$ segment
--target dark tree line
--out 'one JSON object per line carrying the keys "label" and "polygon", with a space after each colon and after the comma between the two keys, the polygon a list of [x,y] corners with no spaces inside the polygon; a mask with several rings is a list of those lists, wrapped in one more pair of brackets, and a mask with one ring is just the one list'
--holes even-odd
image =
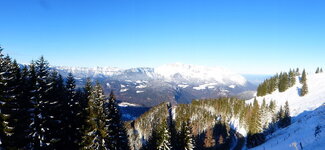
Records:
{"label": "dark tree line", "polygon": [[100,149],[123,150],[129,149],[127,135],[124,128],[123,122],[121,122],[119,111],[116,102],[116,98],[112,92],[108,98],[105,96],[101,87],[98,82],[94,87],[89,79],[84,88],[76,88],[75,80],[71,72],[65,80],[59,73],[54,70],[50,69],[48,62],[42,57],[29,65],[21,66],[14,60],[9,57],[2,54],[2,49],[0,46],[0,145],[0,149]]}
{"label": "dark tree line", "polygon": [[301,91],[300,95],[303,96],[305,96],[308,92],[308,90],[307,79],[305,70],[303,70],[302,75],[300,81],[300,82],[302,85]]}
{"label": "dark tree line", "polygon": [[299,74],[299,69],[293,70],[289,69],[291,70],[287,73],[288,72],[283,72],[272,77],[266,80],[258,86],[257,91],[257,96],[264,96],[273,92],[278,89],[280,91],[278,92],[283,92],[287,90],[289,88],[293,86],[296,82],[296,76],[300,75]]}

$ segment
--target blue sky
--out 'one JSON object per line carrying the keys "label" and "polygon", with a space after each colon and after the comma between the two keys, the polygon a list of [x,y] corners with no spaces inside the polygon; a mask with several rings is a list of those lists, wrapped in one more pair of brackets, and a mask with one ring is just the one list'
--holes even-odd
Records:
{"label": "blue sky", "polygon": [[298,67],[305,68],[313,72],[318,66],[325,68],[325,2],[321,0],[0,0],[0,43],[7,53],[21,63],[28,63],[42,55],[53,65],[94,67],[95,66],[111,66],[123,68],[138,67],[155,67],[167,63],[182,62],[180,63],[225,67],[240,73],[247,73],[270,74]]}

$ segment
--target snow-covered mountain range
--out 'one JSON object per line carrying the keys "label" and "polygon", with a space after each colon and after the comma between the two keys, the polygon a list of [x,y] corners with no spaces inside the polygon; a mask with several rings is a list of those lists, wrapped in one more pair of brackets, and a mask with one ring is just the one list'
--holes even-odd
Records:
{"label": "snow-covered mountain range", "polygon": [[[261,97],[256,97],[261,105],[262,102],[264,98],[268,104],[271,100],[275,100],[278,108],[284,105],[285,101],[288,101],[290,108],[290,113],[292,117],[292,124],[286,128],[280,129],[271,135],[267,137],[267,142],[257,147],[253,148],[255,150],[290,149],[319,150],[324,148],[325,142],[325,73],[321,73],[317,74],[311,74],[307,75],[307,82],[309,93],[301,98],[300,91],[302,86],[299,82],[298,77],[295,85],[284,92],[280,93],[281,92],[276,91],[271,94]],[[253,98],[246,102],[250,103],[253,102]]]}
{"label": "snow-covered mountain range", "polygon": [[256,86],[255,86],[249,82],[241,75],[220,67],[211,67],[177,63],[173,64],[169,64],[154,68],[146,68],[144,67],[140,68],[122,69],[110,67],[98,67],[94,68],[78,67],[67,67],[53,66],[53,68],[59,71],[65,77],[70,71],[75,77],[79,86],[82,86],[88,76],[93,80],[97,80],[103,85],[106,92],[113,90],[121,101],[138,104],[145,106],[154,106],[164,101],[168,101],[174,103],[187,103],[195,99],[210,98],[214,98],[222,96],[235,96],[239,95],[247,97],[252,96],[252,92],[246,92],[248,91],[255,90]]}
{"label": "snow-covered mountain range", "polygon": [[[221,84],[225,85],[230,84],[241,85],[245,85],[247,81],[244,77],[229,70],[219,67],[210,67],[204,66],[183,64],[179,63],[169,64],[161,66],[154,68],[146,68],[144,67],[140,68],[122,69],[111,67],[97,67],[93,68],[81,67],[70,67],[54,66],[54,68],[64,72],[70,72],[74,74],[77,78],[92,77],[99,77],[106,76],[114,78],[129,78],[130,80],[134,79],[138,80],[140,78],[155,79],[159,79],[171,82],[179,83],[183,82],[196,83],[207,83],[214,82],[217,84]],[[140,74],[142,76],[136,76]]]}

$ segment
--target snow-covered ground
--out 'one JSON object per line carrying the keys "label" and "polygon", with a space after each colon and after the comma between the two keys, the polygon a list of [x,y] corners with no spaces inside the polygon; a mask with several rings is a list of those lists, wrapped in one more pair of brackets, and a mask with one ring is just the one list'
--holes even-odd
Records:
{"label": "snow-covered ground", "polygon": [[127,107],[131,106],[135,107],[136,106],[140,106],[140,105],[126,102],[122,102],[118,104],[118,106],[123,107]]}
{"label": "snow-covered ground", "polygon": [[313,111],[307,111],[297,116],[296,121],[286,128],[281,129],[272,134],[266,143],[251,149],[254,150],[288,150],[292,149],[295,150],[325,150],[325,105],[324,105]]}
{"label": "snow-covered ground", "polygon": [[[275,100],[278,107],[288,101],[290,109],[291,116],[293,117],[291,125],[285,128],[277,130],[276,132],[271,135],[267,137],[267,141],[263,144],[252,149],[257,150],[280,150],[285,149],[302,150],[300,149],[309,150],[325,150],[325,73],[321,73],[319,74],[313,74],[307,75],[307,82],[309,93],[302,97],[298,94],[302,86],[299,82],[298,77],[295,85],[286,91],[282,93],[276,91],[271,94],[261,97],[256,97],[260,104],[261,104],[264,98],[268,103],[271,100]],[[250,103],[254,100],[252,99],[246,102]]]}
{"label": "snow-covered ground", "polygon": [[[261,97],[256,97],[260,105],[265,97],[265,99],[268,104],[271,100],[275,100],[278,107],[284,105],[287,100],[289,104],[291,116],[296,116],[305,111],[310,111],[315,109],[322,105],[325,101],[325,73],[318,73],[320,74],[315,74],[307,75],[307,82],[309,93],[306,95],[302,97],[298,94],[302,86],[297,78],[296,83],[295,85],[284,92],[280,93],[281,92],[276,91],[271,94]],[[253,99],[250,100],[246,102],[253,102]]]}
{"label": "snow-covered ground", "polygon": [[218,85],[218,83],[209,83],[201,85],[200,85],[196,87],[193,87],[193,89],[198,90],[202,90],[207,88],[212,89],[210,88],[215,88],[216,85]]}

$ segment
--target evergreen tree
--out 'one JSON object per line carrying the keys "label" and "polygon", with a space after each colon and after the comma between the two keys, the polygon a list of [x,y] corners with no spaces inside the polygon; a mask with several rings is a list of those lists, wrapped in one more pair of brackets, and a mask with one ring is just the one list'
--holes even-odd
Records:
{"label": "evergreen tree", "polygon": [[301,89],[301,96],[305,96],[308,92],[308,86],[306,82],[303,82],[303,85]]}
{"label": "evergreen tree", "polygon": [[315,72],[316,74],[320,73],[320,70],[318,66]]}
{"label": "evergreen tree", "polygon": [[290,70],[289,75],[289,87],[292,87],[296,82],[296,76],[294,72],[295,71]]}
{"label": "evergreen tree", "polygon": [[301,79],[300,82],[302,85],[305,81],[306,82],[307,79],[306,76],[305,68],[302,73]]}
{"label": "evergreen tree", "polygon": [[49,93],[52,84],[49,79],[49,69],[48,62],[43,58],[45,57],[41,57],[40,59],[36,61],[35,68],[36,83],[35,97],[31,97],[34,105],[33,116],[34,116],[32,124],[33,133],[32,134],[32,143],[35,145],[31,146],[35,149],[47,149],[52,147],[51,141],[54,140],[48,133],[50,132],[51,121],[52,121],[50,114],[51,114],[50,105],[51,105],[49,97]]}
{"label": "evergreen tree", "polygon": [[259,108],[260,110],[259,105],[255,97],[253,104],[253,108],[252,109],[250,121],[249,126],[249,132],[252,134],[260,133],[262,128],[261,121],[261,117],[259,111],[260,113]]}
{"label": "evergreen tree", "polygon": [[30,135],[31,133],[30,124],[32,123],[31,112],[32,108],[33,110],[33,105],[30,101],[30,93],[32,84],[31,84],[29,76],[29,71],[27,66],[25,66],[22,70],[20,85],[21,90],[20,93],[22,94],[16,95],[19,97],[17,103],[19,108],[17,114],[17,123],[15,131],[16,132],[15,139],[17,142],[17,147],[20,149],[30,149],[31,141]]}
{"label": "evergreen tree", "polygon": [[290,125],[291,123],[290,111],[288,101],[286,101],[284,108],[284,116],[283,123],[283,127],[286,127]]}
{"label": "evergreen tree", "polygon": [[249,120],[248,128],[249,130],[247,138],[247,146],[249,147],[253,147],[258,145],[264,142],[265,138],[263,134],[261,133],[262,129],[261,121],[260,110],[259,105],[256,99],[254,99],[253,106],[252,110],[251,111],[250,122]]}
{"label": "evergreen tree", "polygon": [[323,73],[323,69],[321,67],[320,69],[320,73]]}
{"label": "evergreen tree", "polygon": [[[80,92],[79,97],[80,95],[82,109],[81,122],[81,133],[82,141],[84,141],[86,136],[87,136],[87,132],[89,131],[89,126],[90,126],[88,118],[89,120],[90,116],[90,111],[89,100],[92,90],[92,86],[91,81],[88,77],[85,85]],[[84,145],[83,145],[81,141],[78,147],[83,148]]]}
{"label": "evergreen tree", "polygon": [[289,82],[288,81],[288,74],[286,73],[281,73],[279,77],[280,77],[279,81],[279,85],[278,89],[279,87],[279,92],[283,92],[288,89]]}
{"label": "evergreen tree", "polygon": [[82,120],[82,110],[81,105],[78,98],[77,99],[76,90],[76,86],[75,81],[73,75],[69,72],[66,82],[65,86],[66,92],[66,98],[63,103],[64,109],[62,114],[64,114],[63,122],[64,124],[63,129],[64,127],[64,133],[66,134],[63,138],[64,143],[64,147],[68,149],[78,149],[78,146],[81,141],[80,137],[81,135],[81,130],[82,124],[80,123]]}
{"label": "evergreen tree", "polygon": [[305,70],[304,69],[302,74],[301,81],[302,85],[303,83],[301,90],[301,96],[305,96],[308,92],[308,90],[307,79]]}
{"label": "evergreen tree", "polygon": [[297,76],[301,74],[300,73],[299,68],[296,68],[296,74]]}
{"label": "evergreen tree", "polygon": [[82,149],[95,149],[102,150],[107,149],[107,144],[105,138],[109,137],[106,129],[105,126],[105,120],[106,122],[103,106],[105,99],[105,98],[102,87],[100,86],[98,82],[97,82],[96,86],[93,88],[91,94],[89,95],[88,102],[88,107],[89,115],[87,118],[86,132],[83,137],[82,140]]}
{"label": "evergreen tree", "polygon": [[165,123],[164,122],[161,126],[158,135],[159,133],[158,145],[157,150],[169,150],[171,149],[170,138],[170,132],[169,132],[167,127]]}
{"label": "evergreen tree", "polygon": [[122,122],[120,116],[117,104],[116,103],[116,98],[113,92],[113,90],[110,94],[108,101],[107,100],[104,104],[104,109],[106,116],[105,120],[106,120],[105,128],[108,132],[108,138],[105,138],[105,143],[108,145],[109,149],[116,150],[126,150],[130,149],[128,144],[128,140],[127,136],[126,131]]}
{"label": "evergreen tree", "polygon": [[0,86],[1,92],[2,90],[1,97],[1,102],[0,109],[1,113],[0,115],[2,127],[0,135],[1,139],[1,147],[5,149],[17,149],[17,142],[14,138],[18,136],[18,134],[16,130],[18,115],[19,108],[18,104],[21,93],[21,88],[20,84],[21,76],[19,67],[16,61],[12,62],[10,57],[6,55],[6,57],[2,59],[1,67],[1,71],[0,72],[2,72],[0,81],[2,82]]}
{"label": "evergreen tree", "polygon": [[179,146],[180,144],[179,150],[193,150],[194,148],[194,144],[192,132],[189,121],[185,121],[187,122],[183,122],[182,125],[179,138],[180,139]]}
{"label": "evergreen tree", "polygon": [[282,106],[281,105],[277,115],[278,125],[281,129],[284,125],[283,124],[283,120],[285,116],[285,113]]}

